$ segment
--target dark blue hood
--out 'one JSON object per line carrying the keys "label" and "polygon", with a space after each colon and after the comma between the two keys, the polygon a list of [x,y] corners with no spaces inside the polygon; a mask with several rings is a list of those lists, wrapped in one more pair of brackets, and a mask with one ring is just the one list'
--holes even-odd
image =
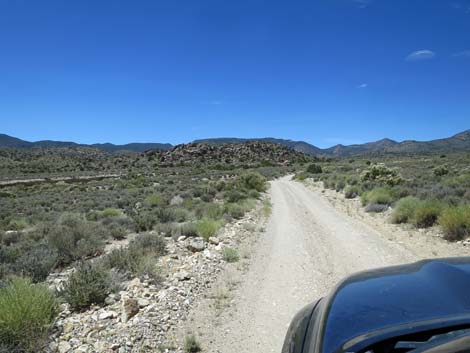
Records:
{"label": "dark blue hood", "polygon": [[345,343],[370,332],[397,326],[438,319],[467,316],[470,320],[470,258],[455,258],[451,259],[427,260],[408,265],[393,267],[365,272],[350,277],[340,284],[328,299],[327,317],[323,331],[322,352],[327,353],[335,352]]}

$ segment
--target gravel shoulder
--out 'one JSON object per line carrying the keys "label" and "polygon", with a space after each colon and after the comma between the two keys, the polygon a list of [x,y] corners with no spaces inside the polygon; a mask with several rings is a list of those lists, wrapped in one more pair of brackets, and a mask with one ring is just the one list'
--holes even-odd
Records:
{"label": "gravel shoulder", "polygon": [[263,232],[247,246],[247,256],[241,262],[228,266],[206,296],[200,298],[180,331],[180,338],[190,331],[197,336],[205,352],[232,353],[249,353],[280,352],[285,333],[291,319],[302,306],[324,295],[343,277],[358,271],[379,267],[416,261],[428,257],[463,256],[470,255],[470,249],[459,244],[449,244],[438,237],[397,226],[385,224],[385,219],[360,214],[360,208],[349,200],[341,200],[342,196],[322,191],[314,186],[309,187],[284,177],[271,183],[270,195],[273,206],[272,213]]}

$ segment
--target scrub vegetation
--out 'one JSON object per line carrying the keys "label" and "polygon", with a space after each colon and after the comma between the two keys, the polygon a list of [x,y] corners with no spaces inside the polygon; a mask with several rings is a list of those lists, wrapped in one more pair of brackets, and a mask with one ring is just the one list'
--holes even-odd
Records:
{"label": "scrub vegetation", "polygon": [[349,199],[360,197],[362,204],[367,212],[383,212],[391,209],[390,221],[394,223],[408,223],[418,228],[424,228],[436,225],[442,229],[445,239],[452,241],[460,240],[470,235],[470,154],[466,153],[439,155],[412,155],[394,154],[332,159],[316,162],[314,166],[310,165],[295,175],[300,180],[311,178],[322,183],[325,188],[343,192],[345,197]]}
{"label": "scrub vegetation", "polygon": [[[194,144],[188,146],[180,146],[169,152],[130,153],[126,152],[114,154],[87,148],[67,149],[38,149],[26,150],[0,149],[1,169],[0,180],[28,180],[26,184],[0,185],[0,313],[0,350],[28,352],[36,351],[40,344],[46,344],[48,332],[57,312],[57,302],[68,302],[72,311],[85,311],[92,305],[102,305],[109,294],[119,291],[124,280],[139,277],[158,284],[162,278],[157,259],[165,253],[165,237],[214,237],[228,221],[241,218],[254,207],[268,187],[267,180],[294,171],[295,164],[314,159],[282,147],[265,144],[259,145],[270,153],[269,164],[265,158],[265,153],[257,154],[257,145],[237,146],[237,153],[220,153],[231,149],[225,145],[222,149]],[[67,282],[57,293],[53,293],[44,283],[51,272],[72,270]],[[101,175],[106,174],[119,176],[92,180],[78,180],[56,181],[56,177]],[[106,252],[106,244],[126,239],[130,234],[128,245]],[[235,249],[227,249],[223,258],[228,262],[238,261],[239,255]],[[188,338],[186,351],[198,351],[198,343]]]}

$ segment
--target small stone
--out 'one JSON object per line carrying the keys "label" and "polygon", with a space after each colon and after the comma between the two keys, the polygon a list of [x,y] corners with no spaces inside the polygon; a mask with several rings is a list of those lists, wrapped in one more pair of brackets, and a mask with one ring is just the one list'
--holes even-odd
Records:
{"label": "small stone", "polygon": [[101,320],[105,320],[110,319],[116,317],[117,317],[117,313],[112,311],[106,311],[104,312],[103,312],[98,315],[98,319]]}
{"label": "small stone", "polygon": [[140,298],[138,299],[137,300],[138,304],[140,308],[146,307],[150,305],[150,301],[146,299]]}
{"label": "small stone", "polygon": [[204,250],[205,248],[205,242],[201,239],[194,239],[196,240],[192,240],[187,246],[188,250],[192,251],[193,252],[200,252]]}
{"label": "small stone", "polygon": [[182,242],[182,241],[186,240],[187,237],[183,235],[184,236],[179,236],[177,240],[178,242]]}
{"label": "small stone", "polygon": [[60,341],[58,345],[58,349],[59,353],[66,353],[71,349],[71,345],[66,341]]}
{"label": "small stone", "polygon": [[177,280],[178,278],[178,281],[183,281],[187,280],[191,278],[191,275],[185,270],[180,270],[174,275]]}
{"label": "small stone", "polygon": [[122,313],[121,318],[122,322],[126,322],[131,318],[136,315],[139,311],[139,305],[137,300],[132,298],[127,298],[127,297],[123,299],[122,308]]}
{"label": "small stone", "polygon": [[210,241],[208,242],[214,245],[218,245],[220,242],[220,240],[216,237],[209,237],[208,241]]}

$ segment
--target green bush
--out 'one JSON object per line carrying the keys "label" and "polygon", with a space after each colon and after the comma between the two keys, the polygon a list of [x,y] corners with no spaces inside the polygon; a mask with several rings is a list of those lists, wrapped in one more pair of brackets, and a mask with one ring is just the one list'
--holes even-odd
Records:
{"label": "green bush", "polygon": [[226,247],[226,248],[223,249],[223,259],[227,262],[231,262],[229,263],[236,262],[239,260],[239,255],[236,249]]}
{"label": "green bush", "polygon": [[470,235],[470,205],[462,205],[458,206],[450,207],[444,209],[438,220],[439,224],[443,230],[445,239],[452,241],[459,240],[464,238]]}
{"label": "green bush", "polygon": [[49,289],[45,285],[33,284],[27,279],[21,278],[11,278],[2,289],[0,287],[0,341],[2,346],[12,352],[16,351],[32,353],[37,352],[39,347],[46,342],[49,330],[57,313],[57,302],[54,296]]}
{"label": "green bush", "polygon": [[145,204],[149,206],[150,207],[162,207],[166,205],[167,204],[166,200],[160,195],[154,194],[153,195],[149,195],[145,200]]}
{"label": "green bush", "polygon": [[240,219],[244,216],[245,212],[244,208],[240,205],[236,203],[227,203],[225,206],[226,211],[230,216],[231,217],[235,219]]}
{"label": "green bush", "polygon": [[72,310],[77,311],[89,308],[93,304],[99,305],[103,304],[106,298],[111,291],[111,284],[109,274],[100,267],[84,263],[80,265],[70,276],[60,293],[69,304]]}
{"label": "green bush", "polygon": [[55,226],[52,227],[48,235],[48,241],[51,247],[57,251],[59,265],[66,265],[74,261],[86,258],[86,257],[100,254],[104,248],[104,240],[109,234],[108,230],[99,223],[86,221],[82,216],[73,214],[64,214]]}
{"label": "green bush", "polygon": [[27,227],[28,225],[28,223],[25,218],[14,218],[16,219],[11,219],[7,226],[9,230],[21,230]]}
{"label": "green bush", "polygon": [[258,191],[258,192],[262,192],[266,191],[267,187],[267,181],[265,177],[258,173],[252,172],[240,175],[237,179],[237,184],[241,187],[250,190],[252,189]]}
{"label": "green bush", "polygon": [[423,228],[430,227],[434,225],[439,217],[442,211],[443,207],[441,203],[436,201],[425,200],[427,201],[421,201],[417,206],[415,210],[413,221],[416,227]]}
{"label": "green bush", "polygon": [[197,224],[197,231],[198,235],[206,240],[206,241],[211,237],[215,236],[218,230],[220,229],[221,225],[219,221],[217,221],[206,219],[202,219],[204,220],[200,220]]}
{"label": "green bush", "polygon": [[387,185],[392,186],[400,184],[403,180],[399,173],[397,169],[387,167],[381,163],[377,163],[379,164],[372,165],[361,173],[361,181],[371,181],[376,182]]}
{"label": "green bush", "polygon": [[393,201],[393,197],[392,193],[389,189],[381,188],[377,188],[363,194],[361,200],[363,205],[373,204],[390,205]]}
{"label": "green bush", "polygon": [[449,173],[449,170],[447,166],[443,165],[444,166],[439,166],[435,168],[434,169],[433,171],[435,176],[439,176],[438,177],[446,175]]}
{"label": "green bush", "polygon": [[360,188],[356,185],[352,185],[354,186],[348,186],[345,190],[344,195],[345,193],[345,198],[350,199],[356,198],[356,197],[360,195]]}
{"label": "green bush", "polygon": [[404,223],[412,221],[415,217],[415,213],[417,208],[421,201],[416,198],[411,196],[407,196],[407,197],[400,199],[395,206],[393,210],[392,217],[392,223]]}
{"label": "green bush", "polygon": [[306,172],[313,174],[318,174],[323,172],[322,167],[319,165],[312,163],[313,164],[309,164],[306,170]]}

